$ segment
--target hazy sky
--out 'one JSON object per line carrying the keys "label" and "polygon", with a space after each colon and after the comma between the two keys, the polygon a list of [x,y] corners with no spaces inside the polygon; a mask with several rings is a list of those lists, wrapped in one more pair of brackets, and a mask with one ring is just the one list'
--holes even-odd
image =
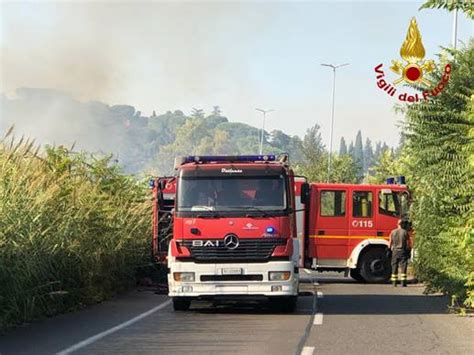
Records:
{"label": "hazy sky", "polygon": [[[387,69],[392,59],[399,59],[399,49],[404,40],[411,17],[416,16],[426,50],[426,59],[434,58],[440,46],[450,46],[453,15],[442,10],[417,10],[424,1],[381,1],[243,2],[213,1],[161,2],[63,1],[31,3],[1,2],[0,33],[1,91],[12,98],[16,87],[43,87],[67,90],[80,100],[100,100],[110,104],[131,104],[148,116],[154,109],[158,112],[180,109],[187,113],[194,107],[210,111],[213,105],[220,105],[224,113],[232,120],[261,126],[261,114],[255,111],[256,107],[276,109],[268,117],[266,129],[279,129],[302,136],[307,128],[316,123],[321,125],[324,138],[328,143],[331,102],[332,72],[319,64],[349,62],[350,66],[338,70],[334,149],[338,149],[340,135],[353,140],[358,129],[374,140],[384,140],[394,146],[398,140],[397,117],[393,111],[395,101],[376,88],[373,68],[382,61]],[[460,13],[458,38],[466,43],[473,33],[472,22]]]}

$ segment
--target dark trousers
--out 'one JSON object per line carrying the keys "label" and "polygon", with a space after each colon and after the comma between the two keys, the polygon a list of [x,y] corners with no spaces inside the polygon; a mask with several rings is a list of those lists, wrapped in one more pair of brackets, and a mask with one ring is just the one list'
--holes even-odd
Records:
{"label": "dark trousers", "polygon": [[406,283],[407,277],[407,269],[408,253],[406,250],[402,249],[395,249],[392,253],[392,257],[391,262],[392,270],[391,281],[395,283],[397,282],[398,278],[398,268],[400,265],[401,276],[400,274],[400,279],[401,281]]}

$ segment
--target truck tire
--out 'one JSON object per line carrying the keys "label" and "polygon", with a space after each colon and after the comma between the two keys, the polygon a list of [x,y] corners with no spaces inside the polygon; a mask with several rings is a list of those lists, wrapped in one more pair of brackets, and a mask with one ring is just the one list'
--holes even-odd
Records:
{"label": "truck tire", "polygon": [[356,281],[361,283],[365,283],[365,279],[361,276],[359,267],[356,269],[350,269],[350,277],[354,279]]}
{"label": "truck tire", "polygon": [[295,311],[297,304],[297,296],[288,296],[284,297],[270,297],[269,301],[271,308],[279,312],[287,313],[291,313]]}
{"label": "truck tire", "polygon": [[179,297],[175,297],[172,299],[173,303],[173,307],[174,311],[186,311],[190,308],[191,300],[187,298]]}
{"label": "truck tire", "polygon": [[363,279],[368,283],[383,283],[388,281],[390,277],[391,271],[391,267],[389,259],[385,257],[385,249],[379,248],[375,248],[369,250],[363,254],[360,266],[360,274]]}

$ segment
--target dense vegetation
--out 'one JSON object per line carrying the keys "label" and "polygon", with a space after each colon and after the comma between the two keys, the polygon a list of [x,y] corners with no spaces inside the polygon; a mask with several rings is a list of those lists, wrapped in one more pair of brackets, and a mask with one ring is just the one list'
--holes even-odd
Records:
{"label": "dense vegetation", "polygon": [[[406,113],[406,153],[409,157],[408,168],[412,175],[416,194],[412,215],[417,236],[417,247],[419,255],[417,262],[418,274],[427,284],[430,289],[448,292],[457,300],[464,301],[465,306],[474,307],[474,123],[474,41],[466,48],[452,53],[453,72],[449,84],[443,93],[430,101],[408,107]],[[442,74],[438,72],[433,77],[433,81],[439,82]]]}
{"label": "dense vegetation", "polygon": [[[460,50],[445,50],[440,57],[442,63],[452,62],[452,73],[449,83],[442,93],[432,99],[402,108],[405,113],[404,132],[404,143],[398,155],[387,150],[373,169],[373,182],[379,182],[387,175],[407,175],[409,184],[413,193],[412,218],[416,235],[415,244],[417,252],[416,267],[417,275],[427,285],[428,291],[439,291],[452,295],[453,303],[458,306],[474,308],[474,115],[474,40]],[[440,81],[442,74],[442,67],[429,78],[436,83]]]}
{"label": "dense vegetation", "polygon": [[64,148],[48,148],[41,155],[30,141],[0,140],[0,328],[46,315],[50,315],[72,309],[80,305],[97,302],[134,284],[136,267],[149,261],[150,221],[151,203],[145,199],[146,194],[141,184],[121,174],[116,165],[112,165],[109,158],[98,159],[82,154],[73,154]]}

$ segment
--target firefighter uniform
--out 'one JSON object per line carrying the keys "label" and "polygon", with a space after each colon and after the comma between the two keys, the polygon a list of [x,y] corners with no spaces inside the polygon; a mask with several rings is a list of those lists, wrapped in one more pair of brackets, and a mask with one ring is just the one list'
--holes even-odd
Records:
{"label": "firefighter uniform", "polygon": [[407,287],[407,264],[410,252],[408,240],[408,232],[404,229],[399,226],[398,228],[393,230],[390,235],[392,255],[391,264],[392,268],[391,281],[393,286],[397,286],[398,280],[398,267],[400,266],[401,271],[400,278],[401,283],[403,287]]}

